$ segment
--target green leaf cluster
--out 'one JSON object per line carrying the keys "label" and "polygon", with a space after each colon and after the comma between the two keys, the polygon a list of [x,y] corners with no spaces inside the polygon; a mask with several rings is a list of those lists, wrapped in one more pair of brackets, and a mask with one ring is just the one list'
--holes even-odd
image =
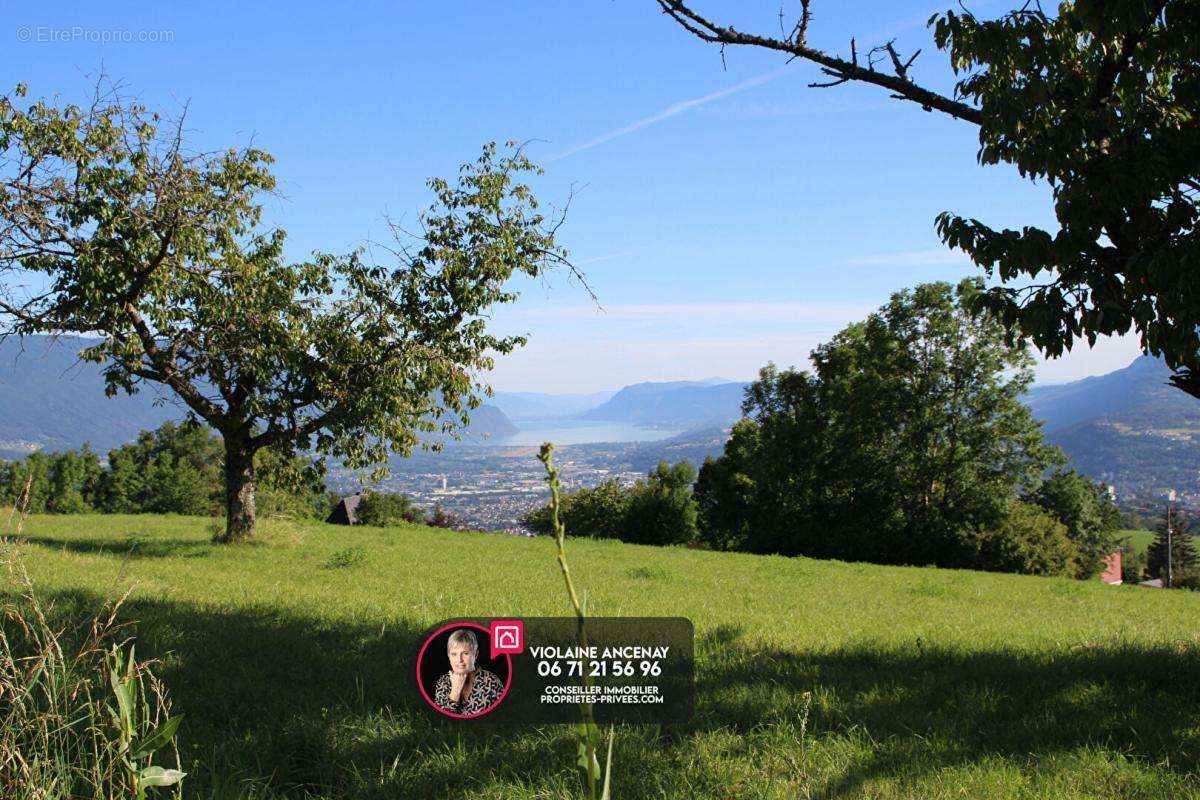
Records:
{"label": "green leaf cluster", "polygon": [[[690,462],[682,461],[672,465],[663,460],[642,480],[631,486],[623,486],[615,479],[610,479],[598,485],[563,494],[559,500],[558,514],[569,534],[596,538],[611,538],[633,543],[663,545],[690,543],[696,539],[698,512],[692,490],[697,471]],[[553,534],[552,505],[548,504],[527,512],[521,519],[522,524],[538,533]]]}
{"label": "green leaf cluster", "polygon": [[402,523],[422,523],[425,518],[425,511],[414,504],[411,498],[404,494],[372,491],[366,491],[362,496],[355,510],[355,515],[359,523],[381,527],[385,527]]}
{"label": "green leaf cluster", "polygon": [[[36,452],[21,460],[0,463],[0,502],[24,508],[30,513],[85,513],[91,511],[116,514],[167,513],[203,516],[217,514],[222,505],[224,452],[221,440],[205,426],[193,421],[180,424],[169,422],[152,431],[142,431],[135,441],[109,451],[106,466],[89,446],[51,454]],[[262,450],[255,459],[260,481],[259,503],[264,514],[323,519],[332,505],[321,475],[302,457],[287,458],[273,451]]]}
{"label": "green leaf cluster", "polygon": [[[978,220],[950,213],[939,215],[936,228],[947,245],[965,250],[990,275],[1007,282],[978,295],[978,305],[993,310],[1010,328],[1052,357],[1069,350],[1081,339],[1092,345],[1098,336],[1136,331],[1146,352],[1162,356],[1179,371],[1175,383],[1200,397],[1200,316],[1200,285],[1194,279],[1198,251],[1196,229],[1200,191],[1200,74],[1195,59],[1200,46],[1200,14],[1189,0],[1081,0],[1060,5],[1053,15],[1031,3],[991,21],[954,10],[930,19],[938,46],[947,51],[958,77],[955,94],[976,104],[981,111],[979,162],[1013,164],[1023,177],[1049,185],[1057,228],[996,229]],[[1018,289],[1010,282],[1033,282]]]}

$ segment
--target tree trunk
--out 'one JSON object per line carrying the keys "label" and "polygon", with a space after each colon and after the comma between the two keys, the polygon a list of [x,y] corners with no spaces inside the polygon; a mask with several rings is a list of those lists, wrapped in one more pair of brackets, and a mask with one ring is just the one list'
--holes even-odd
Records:
{"label": "tree trunk", "polygon": [[254,460],[254,453],[248,449],[246,441],[227,436],[225,443],[225,471],[227,519],[225,534],[218,539],[222,542],[234,542],[249,539],[253,534],[256,518]]}

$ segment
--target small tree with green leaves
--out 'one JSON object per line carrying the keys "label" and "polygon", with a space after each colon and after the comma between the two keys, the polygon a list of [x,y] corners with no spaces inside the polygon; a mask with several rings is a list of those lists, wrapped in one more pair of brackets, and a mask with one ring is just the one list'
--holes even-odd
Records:
{"label": "small tree with green leaves", "polygon": [[99,481],[97,505],[100,510],[110,513],[171,513],[195,515],[212,515],[221,508],[223,447],[221,441],[205,426],[194,421],[179,424],[168,420],[155,430],[140,432],[137,440],[111,450],[108,455],[108,467]]}
{"label": "small tree with green leaves", "polygon": [[426,525],[431,527],[448,529],[453,530],[462,530],[465,526],[464,521],[457,515],[451,512],[444,510],[439,503],[435,503],[434,507],[430,510],[424,521]]}
{"label": "small tree with green leaves", "polygon": [[[1147,552],[1146,561],[1146,570],[1149,575],[1167,582],[1169,576],[1176,585],[1200,564],[1200,560],[1191,536],[1186,532],[1187,524],[1181,512],[1174,512],[1169,527],[1167,521],[1163,520],[1157,527],[1156,535]],[[1172,565],[1169,573],[1167,567],[1168,561]]]}
{"label": "small tree with green leaves", "polygon": [[79,451],[71,450],[56,454],[51,457],[50,482],[47,510],[53,513],[82,513],[92,510],[96,492],[102,473],[102,469],[97,455],[86,442]]}
{"label": "small tree with green leaves", "polygon": [[1117,548],[1117,535],[1121,521],[1120,513],[1105,487],[1071,470],[1058,469],[1025,499],[1047,511],[1066,526],[1067,535],[1078,549],[1077,578],[1091,578],[1103,571],[1105,558]]}
{"label": "small tree with green leaves", "polygon": [[138,391],[146,382],[164,385],[223,437],[227,542],[250,537],[255,526],[255,454],[267,448],[288,456],[311,450],[355,468],[384,465],[391,453],[406,454],[419,443],[419,433],[460,428],[488,389],[477,377],[492,367],[492,358],[524,344],[523,336],[494,336],[486,326],[486,312],[517,297],[507,285],[514,275],[536,276],[567,258],[555,237],[560,220],[546,220],[521,176],[538,171],[519,148],[485,147],[477,160],[463,165],[456,182],[430,179],[435,202],[419,216],[416,234],[393,225],[396,245],[377,248],[385,263],[377,263],[361,251],[340,255],[319,252],[299,264],[283,260],[284,231],[261,227],[262,197],[275,187],[270,155],[255,148],[198,154],[185,149],[179,124],[168,129],[158,116],[112,95],[100,97],[89,107],[25,101],[22,87],[0,100],[0,258],[2,334],[68,331],[102,337],[81,355],[103,365],[109,393]]}
{"label": "small tree with green leaves", "polygon": [[663,545],[693,542],[697,537],[697,508],[692,489],[696,476],[695,466],[684,460],[672,466],[663,460],[645,479],[627,487],[612,479],[559,496],[554,503],[532,509],[521,518],[522,524],[538,533],[554,534],[553,518],[555,514],[577,535],[595,538],[613,538],[632,543]]}
{"label": "small tree with green leaves", "polygon": [[643,544],[665,545],[689,543],[696,539],[698,514],[692,486],[697,477],[696,467],[685,459],[672,465],[663,460],[650,472],[646,481],[640,482],[633,488],[622,532],[620,538],[624,541]]}
{"label": "small tree with green leaves", "polygon": [[23,507],[28,513],[82,513],[93,510],[97,503],[104,474],[97,455],[86,442],[82,449],[51,453],[34,452],[22,460],[0,463],[0,496],[5,504]]}
{"label": "small tree with green leaves", "polygon": [[981,533],[979,540],[979,566],[991,570],[1029,574],[1069,577],[1074,577],[1078,569],[1079,549],[1071,539],[1066,525],[1049,512],[1035,504],[1015,500],[999,521]]}
{"label": "small tree with green leaves", "polygon": [[405,523],[422,523],[425,518],[425,512],[406,495],[396,493],[369,491],[364,492],[355,510],[355,515],[361,524],[383,527]]}
{"label": "small tree with green leaves", "polygon": [[1138,583],[1144,579],[1147,562],[1147,555],[1145,551],[1141,551],[1132,546],[1131,541],[1127,538],[1122,541],[1122,582],[1129,584]]}
{"label": "small tree with green leaves", "polygon": [[697,504],[698,541],[714,550],[740,550],[745,548],[750,532],[752,506],[756,497],[755,470],[751,467],[758,445],[758,426],[750,419],[742,419],[734,424],[723,454],[720,458],[707,457],[701,467],[694,488],[694,497]]}
{"label": "small tree with green leaves", "polygon": [[[595,486],[578,489],[560,496],[558,512],[565,528],[573,535],[595,538],[620,538],[625,524],[631,501],[631,491],[614,479],[609,479]],[[551,504],[534,508],[521,517],[521,523],[539,534],[554,534]]]}

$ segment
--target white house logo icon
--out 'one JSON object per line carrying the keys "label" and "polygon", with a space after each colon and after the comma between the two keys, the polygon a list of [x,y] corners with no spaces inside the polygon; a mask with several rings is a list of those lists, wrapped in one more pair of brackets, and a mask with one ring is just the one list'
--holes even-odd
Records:
{"label": "white house logo icon", "polygon": [[502,654],[520,654],[523,650],[524,643],[523,628],[523,620],[505,620],[491,622],[491,649],[492,657]]}

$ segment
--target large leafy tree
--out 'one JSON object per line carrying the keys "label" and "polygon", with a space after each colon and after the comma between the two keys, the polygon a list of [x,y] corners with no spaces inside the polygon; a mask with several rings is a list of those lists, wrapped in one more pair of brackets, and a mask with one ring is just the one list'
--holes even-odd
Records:
{"label": "large leafy tree", "polygon": [[255,524],[255,452],[268,450],[287,455],[310,449],[355,467],[383,464],[390,453],[408,453],[419,441],[419,432],[464,425],[486,388],[477,377],[491,367],[493,354],[509,352],[525,340],[492,335],[484,323],[488,308],[516,298],[506,283],[516,274],[535,276],[567,258],[555,238],[558,220],[546,220],[521,176],[537,170],[519,149],[486,146],[478,160],[463,166],[456,182],[429,180],[436,200],[419,218],[415,235],[396,229],[397,244],[382,250],[387,263],[375,263],[359,251],[343,255],[317,253],[299,264],[284,261],[284,231],[261,226],[262,198],[274,188],[270,155],[254,148],[195,154],[185,148],[180,129],[115,96],[100,97],[89,107],[28,102],[22,88],[0,100],[0,303],[4,334],[72,331],[102,337],[83,357],[104,363],[109,392],[136,391],[147,382],[164,385],[223,437],[227,540],[248,537]]}
{"label": "large leafy tree", "polygon": [[[696,487],[706,539],[719,545],[756,551],[880,562],[1011,569],[1011,557],[996,561],[994,542],[1006,526],[1021,530],[1026,550],[1043,541],[1066,542],[1011,516],[1019,497],[1037,486],[1045,469],[1061,459],[1061,453],[1043,443],[1040,428],[1020,399],[1031,379],[1030,358],[1023,349],[1006,343],[1004,329],[992,316],[973,314],[967,307],[981,289],[979,282],[965,281],[956,288],[942,282],[895,294],[888,304],[862,322],[852,324],[812,353],[813,372],[766,368],[748,390],[744,408],[747,417],[737,424],[721,458],[705,464]],[[1024,554],[1021,564],[1041,564],[1034,555]]]}
{"label": "large leafy tree", "polygon": [[995,310],[1017,336],[1028,338],[1047,355],[1058,356],[1082,339],[1092,344],[1098,336],[1136,331],[1145,352],[1162,356],[1175,371],[1173,384],[1200,398],[1200,282],[1194,279],[1200,252],[1196,231],[1200,188],[1200,6],[1190,0],[1086,0],[1060,4],[1053,14],[1030,2],[995,19],[981,19],[965,9],[931,17],[936,45],[947,53],[956,83],[948,95],[917,84],[910,72],[916,55],[901,54],[892,41],[862,50],[853,38],[845,57],[809,45],[810,0],[801,0],[798,20],[780,36],[748,33],[709,19],[682,0],[655,0],[664,12],[699,39],[720,45],[763,48],[817,64],[828,79],[811,85],[824,88],[857,81],[882,87],[894,97],[979,127],[980,164],[1014,164],[1023,176],[1046,184],[1053,198],[1058,229],[997,230],[978,220],[948,212],[937,217],[937,230],[946,244],[965,250],[985,271],[1005,283],[977,296],[978,305]]}

